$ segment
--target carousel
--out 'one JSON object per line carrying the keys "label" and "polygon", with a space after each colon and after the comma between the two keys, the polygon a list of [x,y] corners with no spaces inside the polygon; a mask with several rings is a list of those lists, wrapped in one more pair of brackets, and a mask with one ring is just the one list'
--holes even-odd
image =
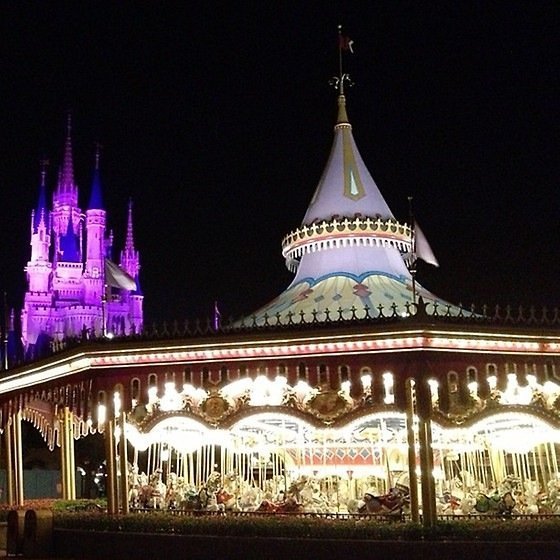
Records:
{"label": "carousel", "polygon": [[[152,387],[145,405],[134,403],[129,415],[121,415],[118,392],[114,396],[115,423],[114,428],[116,485],[126,486],[127,508],[182,509],[228,512],[413,515],[410,502],[422,516],[422,478],[432,480],[437,515],[480,515],[495,513],[523,515],[560,513],[560,481],[557,452],[560,439],[558,407],[560,387],[551,381],[542,385],[530,375],[525,386],[518,386],[516,375],[510,375],[505,389],[498,390],[495,378],[489,377],[490,394],[480,397],[477,382],[471,382],[468,406],[445,413],[439,409],[438,381],[429,380],[431,427],[429,442],[431,461],[421,462],[420,422],[414,404],[414,382],[408,383],[411,393],[410,406],[403,412],[395,405],[392,374],[383,374],[383,403],[372,407],[372,378],[368,373],[361,377],[362,395],[353,397],[350,381],[342,382],[340,388],[313,387],[301,380],[292,386],[285,376],[245,378],[209,391],[186,384],[179,390],[169,381],[161,395]],[[102,425],[107,425],[105,405],[99,406]],[[118,465],[119,460],[127,460],[126,479]]]}
{"label": "carousel", "polygon": [[103,342],[89,339],[39,364],[32,364],[0,380],[1,419],[7,444],[9,500],[23,502],[21,420],[32,421],[51,447],[61,446],[63,497],[75,498],[74,440],[97,433],[104,434],[108,512],[165,509],[214,512],[408,516],[429,525],[442,515],[539,515],[560,513],[560,475],[557,456],[560,439],[560,320],[558,312],[488,314],[486,310],[470,311],[439,298],[416,281],[417,261],[438,264],[414,218],[403,224],[394,217],[359,153],[347,114],[345,88],[350,80],[341,68],[335,80],[338,108],[331,154],[301,225],[285,237],[281,251],[295,280],[276,298],[249,316],[209,331],[173,335],[167,330]]}

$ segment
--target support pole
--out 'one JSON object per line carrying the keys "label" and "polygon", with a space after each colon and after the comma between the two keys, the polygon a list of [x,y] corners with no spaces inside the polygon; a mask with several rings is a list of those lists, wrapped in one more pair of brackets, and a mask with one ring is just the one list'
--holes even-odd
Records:
{"label": "support pole", "polygon": [[76,499],[75,479],[75,464],[74,439],[72,413],[68,407],[64,407],[62,412],[61,431],[61,462],[63,494],[63,498],[67,500],[72,500]]}
{"label": "support pole", "polygon": [[423,526],[429,528],[435,526],[437,518],[435,494],[435,482],[433,474],[433,460],[432,439],[431,416],[432,405],[431,392],[426,381],[424,380],[417,385],[417,400],[419,423],[419,441],[421,476],[422,508],[422,512]]}
{"label": "support pole", "polygon": [[67,492],[68,484],[66,463],[67,465],[67,451],[66,428],[65,408],[58,413],[60,445],[60,457],[61,471],[62,499],[67,499]]}
{"label": "support pole", "polygon": [[12,430],[13,417],[9,417],[5,427],[6,460],[7,481],[7,503],[10,507],[15,505],[14,467],[13,446]]}
{"label": "support pole", "polygon": [[121,481],[120,488],[121,512],[124,514],[129,512],[128,491],[128,468],[127,445],[125,430],[126,426],[126,415],[124,411],[121,411],[120,418],[120,426],[119,451],[119,456],[120,478]]}
{"label": "support pole", "polygon": [[414,429],[415,397],[414,384],[414,380],[408,379],[406,383],[407,406],[406,413],[407,441],[408,447],[409,493],[410,491],[410,500],[411,518],[413,522],[418,523],[420,518],[419,513],[418,488],[418,480],[416,470],[417,455],[416,454],[416,439]]}
{"label": "support pole", "polygon": [[108,418],[105,427],[105,442],[106,458],[107,476],[106,483],[107,505],[109,515],[114,515],[118,513],[118,501],[116,498],[116,480],[115,457],[114,421],[112,418]]}
{"label": "support pole", "polygon": [[22,419],[21,411],[18,410],[15,414],[13,426],[14,430],[14,436],[13,440],[14,448],[15,470],[15,481],[16,491],[15,495],[16,501],[16,505],[20,506],[24,506],[24,494],[23,471],[22,435],[22,429],[21,425]]}

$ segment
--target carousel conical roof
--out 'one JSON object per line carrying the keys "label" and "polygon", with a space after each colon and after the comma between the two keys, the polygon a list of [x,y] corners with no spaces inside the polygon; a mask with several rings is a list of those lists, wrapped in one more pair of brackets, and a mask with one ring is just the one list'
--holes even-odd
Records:
{"label": "carousel conical roof", "polygon": [[345,95],[338,96],[338,114],[330,157],[300,227],[286,236],[283,242],[283,253],[288,268],[296,273],[291,285],[276,298],[251,316],[257,324],[274,323],[274,317],[282,324],[291,323],[346,320],[371,316],[409,315],[411,305],[416,298],[422,297],[429,311],[436,304],[443,310],[456,309],[416,283],[413,291],[413,278],[406,264],[412,253],[412,236],[410,226],[397,221],[367,168],[356,145],[346,110]]}

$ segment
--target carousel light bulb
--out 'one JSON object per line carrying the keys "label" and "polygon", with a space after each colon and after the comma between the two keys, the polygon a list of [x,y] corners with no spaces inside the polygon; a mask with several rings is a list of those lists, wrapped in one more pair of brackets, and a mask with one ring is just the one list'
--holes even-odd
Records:
{"label": "carousel light bulb", "polygon": [[311,391],[312,390],[308,383],[304,380],[300,378],[294,388],[294,390],[299,400],[301,400],[305,398]]}
{"label": "carousel light bulb", "polygon": [[99,404],[97,410],[97,416],[98,426],[102,426],[105,424],[106,420],[106,406],[103,404]]}
{"label": "carousel light bulb", "polygon": [[149,404],[154,404],[157,400],[157,386],[153,386],[148,389],[148,400]]}
{"label": "carousel light bulb", "polygon": [[115,416],[119,415],[121,411],[121,399],[119,391],[115,391],[113,398]]}
{"label": "carousel light bulb", "polygon": [[543,387],[544,392],[549,396],[553,395],[559,391],[559,389],[558,385],[551,381],[546,381]]}
{"label": "carousel light bulb", "polygon": [[430,379],[429,378],[428,383],[433,405],[437,402],[438,398],[439,383],[438,380],[434,379]]}
{"label": "carousel light bulb", "polygon": [[385,391],[385,395],[384,400],[385,404],[394,404],[393,383],[393,376],[391,372],[387,372],[383,374],[383,382]]}
{"label": "carousel light bulb", "polygon": [[531,388],[535,388],[537,384],[537,379],[535,375],[529,374],[526,377],[528,384]]}

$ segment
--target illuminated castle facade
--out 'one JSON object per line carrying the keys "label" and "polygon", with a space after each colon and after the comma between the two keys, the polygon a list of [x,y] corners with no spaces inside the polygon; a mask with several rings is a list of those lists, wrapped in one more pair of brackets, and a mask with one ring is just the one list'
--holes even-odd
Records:
{"label": "illuminated castle facade", "polygon": [[[132,205],[128,207],[128,222],[124,248],[120,253],[120,267],[112,264],[113,234],[107,227],[107,213],[103,206],[99,161],[99,150],[97,150],[89,201],[86,211],[79,206],[78,187],[74,179],[71,122],[69,118],[63,161],[52,197],[52,207],[47,206],[46,165],[42,166],[38,205],[31,213],[30,234],[31,253],[26,267],[27,289],[21,316],[22,341],[26,355],[38,357],[47,353],[51,342],[79,336],[98,336],[102,334],[128,334],[141,331],[143,323],[143,297],[138,282],[140,265],[139,252],[135,249],[133,232]],[[134,283],[119,282],[111,270],[119,273],[122,278],[135,279]]]}

